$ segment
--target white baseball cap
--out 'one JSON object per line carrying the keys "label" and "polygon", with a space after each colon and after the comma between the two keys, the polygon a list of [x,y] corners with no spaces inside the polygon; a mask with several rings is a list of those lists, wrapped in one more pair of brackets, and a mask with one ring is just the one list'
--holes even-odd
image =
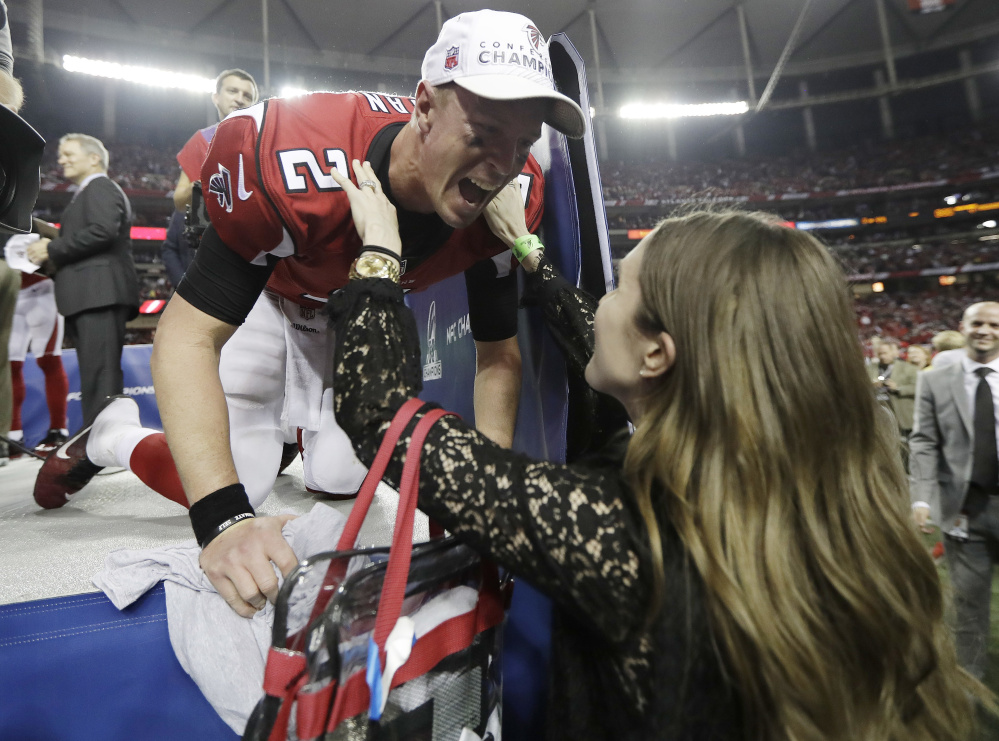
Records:
{"label": "white baseball cap", "polygon": [[581,138],[585,132],[586,120],[578,104],[555,90],[547,42],[534,23],[521,14],[488,10],[458,14],[444,23],[436,43],[426,52],[422,67],[422,78],[433,86],[453,82],[481,97],[493,100],[514,100],[545,98],[553,101],[544,122],[571,138]]}

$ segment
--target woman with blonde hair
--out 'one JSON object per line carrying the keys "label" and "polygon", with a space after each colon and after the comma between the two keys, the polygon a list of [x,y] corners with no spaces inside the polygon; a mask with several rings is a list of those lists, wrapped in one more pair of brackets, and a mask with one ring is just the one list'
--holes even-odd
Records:
{"label": "woman with blonde hair", "polygon": [[930,354],[925,346],[917,344],[912,344],[907,348],[906,361],[917,368],[919,371],[928,369],[930,361]]}
{"label": "woman with blonde hair", "polygon": [[[610,440],[604,455],[571,465],[539,462],[497,447],[459,419],[444,417],[428,436],[420,482],[420,507],[457,536],[548,593],[555,601],[548,735],[551,739],[659,739],[777,741],[959,741],[972,733],[975,695],[988,700],[987,692],[958,666],[944,620],[939,576],[910,522],[906,482],[891,421],[878,408],[866,375],[847,287],[837,264],[817,240],[755,213],[696,213],[663,222],[620,263],[620,284],[597,303],[562,279],[527,231],[518,192],[505,188],[486,211],[491,230],[512,246],[528,272],[528,286],[566,352],[570,371],[584,368],[589,385],[622,403],[636,429]],[[414,322],[389,268],[384,279],[357,277],[330,300],[336,331],[335,367],[354,369],[337,377],[335,413],[368,465],[397,407],[420,392],[420,350]],[[335,179],[349,194],[364,253],[400,254],[395,212],[367,164],[353,164],[360,189],[334,171]],[[401,440],[386,478],[397,485],[405,440]]]}

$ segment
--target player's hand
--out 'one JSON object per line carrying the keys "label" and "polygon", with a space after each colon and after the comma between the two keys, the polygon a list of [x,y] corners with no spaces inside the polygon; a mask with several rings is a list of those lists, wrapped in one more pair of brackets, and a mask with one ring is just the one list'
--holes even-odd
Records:
{"label": "player's hand", "polygon": [[530,233],[526,223],[526,213],[518,181],[514,180],[502,189],[487,205],[483,212],[484,217],[491,231],[509,247],[513,248],[515,240]]}
{"label": "player's hand", "polygon": [[355,226],[363,244],[381,246],[401,255],[401,246],[396,209],[385,195],[370,163],[353,159],[353,167],[358,186],[332,168],[331,175],[348,197]]}
{"label": "player's hand", "polygon": [[891,391],[896,391],[898,387],[896,382],[891,379],[886,379],[883,383],[884,387]]}
{"label": "player's hand", "polygon": [[286,576],[298,564],[298,558],[281,534],[282,527],[295,515],[281,515],[274,517],[261,517],[248,519],[230,527],[208,544],[202,552],[199,561],[202,568],[215,588],[235,612],[247,619],[264,607],[267,600],[273,601],[277,598],[279,583],[271,562]]}
{"label": "player's hand", "polygon": [[43,237],[30,244],[27,248],[26,253],[26,258],[36,265],[42,265],[48,258],[48,251],[47,247],[51,240]]}

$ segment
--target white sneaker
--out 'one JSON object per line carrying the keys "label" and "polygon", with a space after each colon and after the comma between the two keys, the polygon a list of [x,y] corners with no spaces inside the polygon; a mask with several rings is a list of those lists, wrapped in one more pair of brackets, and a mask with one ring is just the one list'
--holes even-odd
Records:
{"label": "white sneaker", "polygon": [[116,459],[116,448],[123,435],[142,428],[140,420],[138,404],[130,397],[122,395],[114,397],[98,414],[92,426],[86,445],[86,456],[94,464],[101,467],[122,466]]}

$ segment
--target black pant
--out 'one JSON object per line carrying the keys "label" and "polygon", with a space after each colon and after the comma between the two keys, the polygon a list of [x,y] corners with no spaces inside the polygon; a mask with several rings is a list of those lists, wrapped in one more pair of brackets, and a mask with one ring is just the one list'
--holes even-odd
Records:
{"label": "black pant", "polygon": [[123,393],[123,375],[121,367],[121,358],[126,323],[133,310],[131,306],[113,305],[66,316],[65,327],[76,346],[80,378],[83,427],[91,425],[106,397]]}

